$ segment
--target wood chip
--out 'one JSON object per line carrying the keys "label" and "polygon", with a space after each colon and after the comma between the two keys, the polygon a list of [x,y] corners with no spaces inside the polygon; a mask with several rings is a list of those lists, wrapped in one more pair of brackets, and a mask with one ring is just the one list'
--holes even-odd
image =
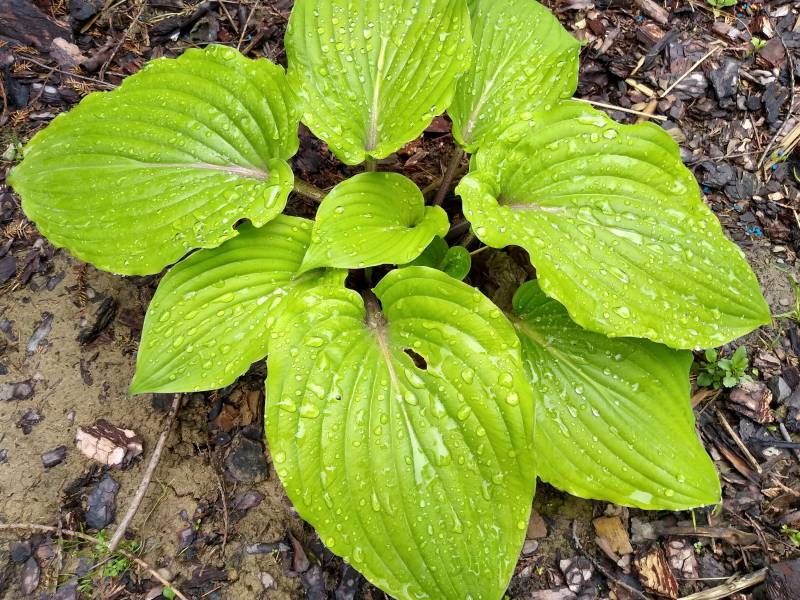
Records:
{"label": "wood chip", "polygon": [[99,419],[93,426],[85,428],[79,428],[76,434],[75,442],[79,451],[89,458],[105,465],[117,467],[126,467],[132,460],[143,452],[143,441],[134,431],[118,427],[103,419]]}
{"label": "wood chip", "polygon": [[659,546],[654,546],[648,551],[635,559],[634,563],[641,582],[645,590],[662,597],[673,599],[678,599],[678,585],[664,554]]}
{"label": "wood chip", "polygon": [[608,547],[615,553],[619,555],[625,555],[633,552],[628,533],[620,518],[616,516],[610,517],[599,517],[593,520],[593,526],[598,537],[608,543]]}

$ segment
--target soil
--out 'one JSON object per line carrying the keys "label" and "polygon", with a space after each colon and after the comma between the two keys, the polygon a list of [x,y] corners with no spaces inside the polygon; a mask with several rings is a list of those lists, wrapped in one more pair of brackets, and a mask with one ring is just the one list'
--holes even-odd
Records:
{"label": "soil", "polygon": [[[790,278],[799,281],[800,201],[791,141],[799,132],[794,82],[800,75],[800,2],[742,3],[718,15],[699,2],[620,2],[574,0],[550,3],[567,28],[585,42],[578,97],[667,117],[661,124],[680,141],[685,159],[700,180],[706,200],[747,255],[775,315],[789,313],[798,301]],[[0,184],[0,523],[33,523],[85,530],[88,512],[103,518],[89,499],[107,474],[119,485],[109,531],[117,524],[137,489],[172,397],[127,394],[144,314],[159,277],[124,278],[98,271],[51,247],[21,213],[18,196]],[[745,390],[745,406],[732,391],[694,389],[699,432],[723,477],[723,508],[685,513],[646,512],[577,499],[540,484],[525,548],[509,590],[509,597],[538,599],[676,597],[720,585],[729,577],[780,563],[798,571],[800,514],[800,451],[761,442],[782,440],[779,423],[800,441],[800,333],[797,314],[781,318],[744,339],[762,393]],[[191,598],[386,598],[323,546],[312,529],[295,515],[274,470],[262,435],[264,364],[257,364],[235,384],[219,392],[187,394],[148,493],[128,532],[139,556]],[[0,137],[0,182],[15,159],[15,146],[90,91],[113,87],[151,58],[214,41],[240,47],[251,57],[266,56],[285,65],[282,38],[291,1],[232,2],[168,0],[108,2],[85,0],[5,0],[0,8],[0,66],[3,96]],[[93,559],[91,545],[62,541],[58,536],[1,531],[0,540],[0,598],[74,597]],[[419,139],[379,164],[379,168],[403,171],[424,188],[443,174],[452,143],[447,119],[437,119]],[[77,430],[100,420],[134,431],[143,441],[144,455],[121,467],[105,467],[80,453],[74,443]],[[513,249],[478,253],[472,282],[500,303],[531,273],[522,250]],[[132,567],[111,578],[90,570],[84,598],[159,598],[163,587],[144,570]],[[295,173],[325,190],[358,170],[340,165],[305,129]],[[594,519],[618,516],[623,534],[632,544],[627,552],[609,550]],[[713,42],[721,47],[663,98],[656,97],[709,51]],[[762,585],[749,587],[734,597],[784,600]],[[293,195],[288,208],[292,214],[313,215],[314,203]],[[676,592],[648,584],[648,575],[658,573],[677,584]],[[459,201],[450,193],[444,207],[459,221]],[[616,119],[632,123],[638,116],[611,109]],[[454,242],[479,247],[464,231]],[[768,42],[760,52],[753,52],[752,36]],[[52,44],[57,38],[67,41],[67,56]],[[727,61],[736,61],[734,79]],[[796,588],[785,598],[800,598]]]}

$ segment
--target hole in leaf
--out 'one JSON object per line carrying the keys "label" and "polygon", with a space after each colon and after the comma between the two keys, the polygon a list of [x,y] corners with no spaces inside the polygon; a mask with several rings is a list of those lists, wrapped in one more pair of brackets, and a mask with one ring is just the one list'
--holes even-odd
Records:
{"label": "hole in leaf", "polygon": [[417,368],[423,370],[427,370],[427,363],[424,357],[410,348],[405,348],[404,351],[412,360]]}

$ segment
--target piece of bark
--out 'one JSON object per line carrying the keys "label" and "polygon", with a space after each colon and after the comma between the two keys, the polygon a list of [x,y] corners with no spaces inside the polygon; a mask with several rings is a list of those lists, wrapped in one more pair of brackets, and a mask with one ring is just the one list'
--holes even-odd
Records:
{"label": "piece of bark", "polygon": [[78,449],[87,457],[109,466],[120,467],[127,466],[132,460],[143,452],[143,441],[134,431],[118,427],[103,419],[99,419],[93,426],[85,428],[79,428],[76,434],[75,442]]}
{"label": "piece of bark", "polygon": [[678,599],[678,586],[664,553],[659,546],[653,546],[648,551],[636,558],[634,562],[641,582],[645,590],[662,597],[673,599]]}
{"label": "piece of bark", "polygon": [[539,539],[547,536],[547,526],[544,520],[536,510],[533,510],[530,517],[526,537],[528,539]]}
{"label": "piece of bark", "polygon": [[729,400],[730,402],[730,408],[743,415],[762,424],[769,423],[774,421],[774,416],[770,408],[772,400],[772,394],[765,384],[759,381],[745,382],[730,392]]}
{"label": "piece of bark", "polygon": [[60,37],[68,40],[72,37],[70,31],[66,28],[61,26],[38,9],[34,2],[27,0],[3,0],[0,4],[0,39],[15,40],[25,45],[31,46],[41,51],[47,51],[54,38]]}
{"label": "piece of bark", "polygon": [[666,25],[669,20],[669,12],[661,6],[652,0],[634,0],[635,4],[648,16],[657,22],[662,25]]}
{"label": "piece of bark", "polygon": [[615,553],[619,555],[625,555],[633,552],[628,533],[624,526],[619,516],[612,516],[610,517],[599,517],[593,520],[593,526],[598,537],[604,540],[608,543],[608,547]]}
{"label": "piece of bark", "polygon": [[800,559],[797,560],[787,561],[774,564],[769,567],[767,573],[765,586],[769,600],[793,600],[800,589]]}

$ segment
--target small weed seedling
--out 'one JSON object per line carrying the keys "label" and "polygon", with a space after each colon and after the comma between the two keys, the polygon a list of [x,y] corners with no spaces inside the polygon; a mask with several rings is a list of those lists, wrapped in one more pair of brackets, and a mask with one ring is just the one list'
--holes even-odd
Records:
{"label": "small weed seedling", "polygon": [[90,597],[94,597],[95,581],[96,577],[113,578],[121,576],[131,567],[131,562],[123,553],[137,554],[141,549],[141,544],[136,541],[125,541],[120,544],[120,550],[109,552],[105,531],[99,531],[96,537],[97,542],[91,552],[92,568],[78,580],[78,591]]}
{"label": "small weed seedling", "polygon": [[[23,210],[52,243],[105,270],[132,276],[165,272],[147,312],[131,393],[188,392],[226,387],[266,355],[266,434],[275,468],[299,514],[315,527],[324,543],[387,593],[399,599],[497,600],[503,596],[524,540],[537,477],[573,494],[646,509],[682,509],[714,504],[721,498],[718,476],[695,433],[688,378],[693,349],[721,346],[771,320],[756,279],[739,248],[726,238],[669,134],[653,124],[622,125],[571,96],[576,91],[580,45],[548,10],[533,0],[428,0],[424,2],[296,0],[286,31],[287,70],[264,59],[251,60],[229,47],[215,45],[152,61],[112,92],[91,94],[34,136],[8,180],[22,198]],[[433,118],[446,111],[452,123],[453,154],[433,202],[404,174],[378,171],[379,162],[422,134]],[[475,238],[496,253],[513,244],[526,250],[538,278],[520,286],[511,303],[496,304],[472,283],[488,279],[457,241]],[[301,120],[345,165],[364,167],[326,193],[295,177],[289,163],[298,150]],[[309,204],[290,201],[292,191],[318,203],[314,220],[290,216]],[[461,202],[444,202],[467,153],[470,167],[455,189]],[[732,360],[720,383],[739,376]]]}
{"label": "small weed seedling", "polygon": [[695,365],[697,373],[697,385],[703,387],[711,387],[715,389],[726,388],[732,388],[744,382],[752,381],[752,377],[746,372],[749,364],[745,346],[739,346],[729,358],[720,358],[718,351],[714,349],[706,349],[705,354],[705,360]]}

